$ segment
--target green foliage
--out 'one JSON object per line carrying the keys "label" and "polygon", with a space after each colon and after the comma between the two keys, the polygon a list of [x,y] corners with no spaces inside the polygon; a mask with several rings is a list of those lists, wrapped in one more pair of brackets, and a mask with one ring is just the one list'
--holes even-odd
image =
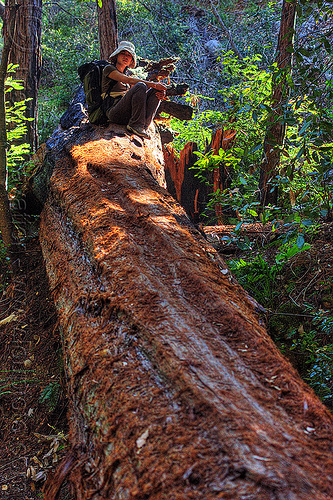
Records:
{"label": "green foliage", "polygon": [[[207,143],[211,137],[212,129],[214,125],[222,120],[222,113],[217,111],[207,110],[200,113],[197,109],[192,120],[184,122],[172,117],[170,121],[170,127],[175,136],[173,143],[174,148],[178,151],[181,151],[184,147],[186,143],[191,141],[196,143],[200,151],[204,151]],[[187,96],[189,101],[197,98],[199,99],[203,96]]]}
{"label": "green foliage", "polygon": [[62,3],[65,8],[57,8],[51,3],[43,6],[43,27],[42,38],[43,68],[39,98],[38,130],[40,142],[44,142],[51,134],[56,126],[62,113],[66,110],[80,82],[77,73],[78,66],[84,62],[99,58],[99,51],[98,32],[96,24],[95,3],[85,2],[81,4],[68,0]]}
{"label": "green foliage", "polygon": [[279,251],[275,257],[275,263],[269,264],[259,253],[254,259],[247,261],[242,258],[238,260],[233,260],[229,262],[229,266],[235,276],[243,287],[249,291],[251,295],[257,299],[259,303],[269,308],[274,307],[274,300],[279,292],[278,280],[283,271],[284,265],[294,256],[303,251],[309,250],[312,245],[297,237],[283,242],[280,246]]}
{"label": "green foliage", "polygon": [[[25,116],[27,100],[11,103],[9,99],[6,99],[6,107],[7,139],[9,146],[7,153],[7,165],[9,177],[9,183],[8,188],[10,189],[15,186],[27,156],[31,150],[29,144],[21,142],[22,137],[27,133],[27,126],[26,124],[29,119]],[[23,90],[22,82],[14,79],[10,74],[15,72],[18,66],[10,64],[7,70],[9,74],[5,82],[5,89],[6,97],[8,98],[12,90]]]}
{"label": "green foliage", "polygon": [[59,382],[55,381],[48,384],[41,393],[40,398],[40,402],[47,405],[51,412],[56,406],[59,398],[60,390],[60,386]]}
{"label": "green foliage", "polygon": [[[290,337],[293,341],[289,350],[304,354],[306,368],[305,377],[310,386],[314,389],[316,393],[326,404],[333,405],[333,344],[332,340],[333,330],[333,317],[328,316],[327,312],[320,310],[313,315],[312,326],[307,332],[302,328],[292,331]],[[328,342],[324,338],[329,338]]]}

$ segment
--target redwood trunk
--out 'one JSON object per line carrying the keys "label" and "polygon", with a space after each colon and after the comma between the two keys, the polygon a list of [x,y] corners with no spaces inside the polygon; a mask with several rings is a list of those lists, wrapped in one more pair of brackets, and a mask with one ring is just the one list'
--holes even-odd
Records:
{"label": "redwood trunk", "polygon": [[[203,173],[206,180],[198,177],[198,170],[193,168],[198,158],[196,154],[197,148],[196,143],[190,142],[185,145],[178,158],[171,144],[163,147],[165,165],[166,181],[168,190],[181,205],[193,222],[207,221],[203,214],[207,206],[210,194],[218,190],[222,191],[227,188],[230,182],[230,173],[227,167],[222,163],[215,170]],[[220,129],[215,131],[209,144],[206,148],[206,152],[214,151],[217,155],[220,149],[228,150],[235,138],[236,134],[235,130],[226,130]],[[221,206],[217,203],[214,210],[218,220],[223,217]]]}
{"label": "redwood trunk", "polygon": [[332,416],[276,348],[258,318],[256,304],[233,279],[217,253],[193,226],[178,203],[162,187],[161,155],[158,142],[144,141],[124,133],[123,128],[94,128],[88,125],[62,133],[58,131],[49,143],[48,161],[54,168],[41,220],[41,245],[63,335],[63,344],[70,403],[70,434],[71,450],[55,476],[47,482],[44,500],[53,499],[63,477],[69,472],[78,500],[126,499],[175,500],[228,498],[234,500],[249,498],[260,500],[329,500],[333,495]]}
{"label": "redwood trunk", "polygon": [[11,258],[13,264],[13,255],[12,255],[14,240],[14,227],[11,214],[7,190],[8,173],[7,162],[7,128],[6,119],[5,96],[5,81],[7,74],[7,67],[9,54],[12,43],[12,34],[14,30],[17,9],[13,4],[7,7],[7,23],[5,27],[7,35],[5,38],[3,48],[1,53],[0,70],[0,226],[1,238],[5,247],[6,251]]}
{"label": "redwood trunk", "polygon": [[97,4],[99,38],[100,46],[100,55],[101,59],[108,60],[110,55],[116,48],[118,44],[118,32],[117,17],[115,0],[103,0],[101,7]]}
{"label": "redwood trunk", "polygon": [[26,116],[34,120],[26,122],[27,129],[27,133],[21,142],[26,142],[31,145],[32,151],[36,150],[38,145],[37,124],[37,113],[38,105],[37,101],[39,84],[41,72],[41,30],[42,8],[42,0],[26,0],[18,4],[17,18],[13,35],[13,42],[10,53],[9,62],[19,65],[15,73],[15,78],[23,81],[24,90],[20,91],[16,90],[11,92],[11,101],[16,102],[26,99],[30,99],[26,104],[27,107]]}
{"label": "redwood trunk", "polygon": [[297,0],[290,2],[283,0],[280,28],[278,42],[276,62],[279,70],[284,70],[284,72],[280,72],[278,78],[274,74],[272,83],[273,89],[271,104],[272,111],[269,116],[263,148],[264,152],[264,156],[262,162],[259,185],[260,189],[260,197],[261,205],[276,204],[278,197],[278,191],[274,183],[280,161],[280,147],[284,144],[286,129],[286,125],[283,121],[283,116],[285,107],[288,101],[290,89],[288,82],[288,76],[291,72],[292,66],[294,33],[295,29]]}

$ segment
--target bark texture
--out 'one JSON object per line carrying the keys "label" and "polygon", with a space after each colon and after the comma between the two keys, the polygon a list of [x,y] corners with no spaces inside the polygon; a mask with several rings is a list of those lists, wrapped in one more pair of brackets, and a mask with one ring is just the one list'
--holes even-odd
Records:
{"label": "bark texture", "polygon": [[[184,209],[193,222],[198,222],[206,220],[202,215],[205,210],[211,193],[220,190],[221,192],[228,187],[230,179],[230,173],[228,167],[222,163],[214,170],[205,173],[206,181],[198,177],[198,170],[194,166],[199,157],[194,153],[198,150],[195,142],[188,142],[180,153],[179,159],[171,144],[164,146],[163,150],[164,154],[167,189],[174,196]],[[207,146],[205,152],[213,151],[216,155],[220,149],[226,150],[229,149],[236,135],[235,130],[226,130],[220,129],[215,131],[210,142]],[[219,221],[223,218],[222,207],[218,204],[215,205],[215,215]]]}
{"label": "bark texture", "polygon": [[193,222],[200,222],[200,216],[206,207],[208,199],[208,191],[206,183],[200,180],[195,175],[195,170],[191,169],[198,158],[195,154],[197,147],[196,143],[188,142],[180,153],[179,159],[175,151],[171,145],[164,146],[165,171],[168,190],[181,205],[185,210],[187,214]]}
{"label": "bark texture", "polygon": [[[34,121],[27,121],[27,133],[24,141],[31,145],[32,150],[35,151],[38,145],[37,124],[37,113],[38,105],[37,101],[39,84],[41,72],[41,30],[42,8],[42,0],[25,0],[24,2],[16,3],[17,11],[15,30],[12,34],[12,41],[9,62],[15,64],[19,65],[15,73],[15,78],[23,81],[24,89],[21,91],[16,90],[11,92],[11,101],[16,102],[26,99],[32,99],[26,102],[27,109],[26,116]],[[10,5],[10,0],[5,1]]]}
{"label": "bark texture", "polygon": [[288,76],[291,72],[292,68],[293,48],[294,36],[297,10],[296,12],[297,0],[289,1],[284,0],[283,2],[277,50],[276,61],[278,68],[280,71],[278,76],[274,75],[272,85],[273,90],[271,102],[272,111],[268,119],[268,124],[263,147],[264,153],[261,167],[259,187],[260,187],[260,197],[261,205],[276,204],[278,197],[278,190],[270,182],[275,179],[280,161],[280,147],[284,145],[286,126],[283,120],[284,109],[288,101],[290,90],[288,82]]}
{"label": "bark texture", "polygon": [[62,331],[70,401],[70,432],[71,450],[55,476],[46,483],[44,500],[52,500],[63,478],[68,474],[79,500],[126,499],[183,500],[187,499],[329,500],[333,493],[332,416],[275,347],[258,318],[256,304],[232,278],[221,258],[190,222],[182,208],[165,189],[159,142],[142,141],[110,126],[105,129],[85,125],[63,132],[59,130],[48,144],[49,157],[54,166],[47,201],[42,212],[40,239]]}
{"label": "bark texture", "polygon": [[118,44],[118,31],[117,16],[115,0],[103,0],[101,7],[97,3],[98,23],[99,36],[100,48],[100,59],[108,60],[110,55],[116,48]]}
{"label": "bark texture", "polygon": [[14,227],[11,214],[7,190],[7,179],[8,175],[7,162],[7,147],[8,149],[7,138],[6,111],[5,104],[5,81],[7,74],[7,69],[9,54],[12,43],[12,33],[14,32],[17,10],[13,4],[7,7],[7,22],[5,28],[7,33],[1,53],[0,70],[0,227],[1,237],[7,252],[10,256],[13,264],[13,256],[12,254],[14,242]]}

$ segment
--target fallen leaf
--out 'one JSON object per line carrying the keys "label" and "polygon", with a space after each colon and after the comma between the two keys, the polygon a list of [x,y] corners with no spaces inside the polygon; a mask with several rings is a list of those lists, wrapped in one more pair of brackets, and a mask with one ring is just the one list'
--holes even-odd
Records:
{"label": "fallen leaf", "polygon": [[33,479],[36,482],[42,480],[46,480],[46,473],[43,471],[41,471],[37,473]]}
{"label": "fallen leaf", "polygon": [[2,320],[0,322],[0,326],[2,326],[9,323],[9,322],[17,320],[17,318],[16,314],[12,313],[12,314],[8,316]]}

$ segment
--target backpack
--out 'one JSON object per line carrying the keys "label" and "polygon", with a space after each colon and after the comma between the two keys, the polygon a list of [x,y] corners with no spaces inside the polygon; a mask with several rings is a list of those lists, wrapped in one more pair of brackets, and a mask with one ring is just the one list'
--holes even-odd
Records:
{"label": "backpack", "polygon": [[101,95],[101,82],[103,69],[110,63],[105,60],[95,60],[91,62],[82,64],[78,69],[78,73],[81,81],[82,81],[86,100],[88,107],[88,115],[90,123],[97,125],[102,125],[107,123],[107,119],[103,107],[103,99]]}

